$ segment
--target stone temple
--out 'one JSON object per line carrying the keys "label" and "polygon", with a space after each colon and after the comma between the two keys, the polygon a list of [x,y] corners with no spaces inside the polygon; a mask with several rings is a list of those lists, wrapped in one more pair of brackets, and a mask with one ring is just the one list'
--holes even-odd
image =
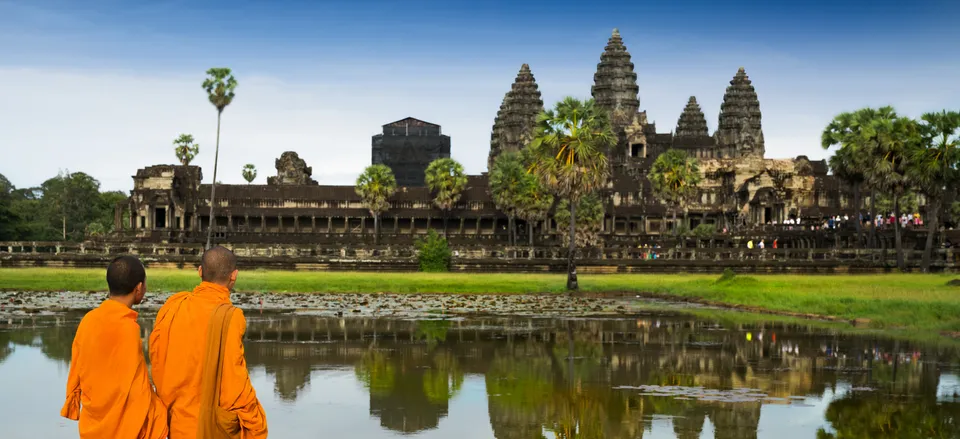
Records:
{"label": "stone temple", "polygon": [[[784,159],[766,159],[759,92],[743,68],[735,71],[724,93],[716,132],[710,133],[703,112],[695,97],[690,97],[671,132],[660,132],[642,108],[636,70],[621,36],[615,29],[599,57],[591,93],[600,107],[609,112],[620,144],[611,159],[614,171],[604,195],[606,210],[601,236],[608,242],[627,242],[672,230],[672,218],[663,202],[653,197],[646,175],[656,156],[673,147],[698,158],[704,179],[698,193],[678,220],[691,229],[700,224],[714,224],[717,229],[761,225],[796,217],[811,221],[849,211],[850,191],[829,174],[826,161],[812,161],[803,156]],[[214,226],[217,243],[244,243],[309,244],[365,242],[375,229],[372,218],[351,186],[318,185],[310,167],[295,152],[284,152],[275,164],[278,173],[264,185],[219,185],[215,221],[208,217],[210,185],[201,183],[201,170],[195,166],[157,165],[138,170],[130,198],[117,207],[116,223],[133,239],[151,242],[203,242],[208,228]],[[489,193],[486,174],[469,177],[465,192],[454,209],[446,214],[434,208],[431,194],[423,185],[423,172],[430,160],[450,156],[450,137],[442,134],[439,125],[409,118],[386,124],[372,140],[372,162],[391,166],[401,188],[391,200],[390,209],[382,215],[381,230],[383,243],[407,244],[431,228],[440,230],[445,222],[452,242],[503,244],[507,239],[507,217],[495,207]],[[537,115],[545,106],[531,66],[523,64],[494,115],[490,142],[489,163],[503,152],[520,150],[531,141]],[[530,230],[539,240],[566,230],[551,219],[528,225],[518,220],[517,231],[523,236]]]}

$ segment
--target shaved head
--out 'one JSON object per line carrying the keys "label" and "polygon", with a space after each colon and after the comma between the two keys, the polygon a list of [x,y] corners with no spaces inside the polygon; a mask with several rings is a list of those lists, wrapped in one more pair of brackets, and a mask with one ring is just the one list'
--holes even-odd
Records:
{"label": "shaved head", "polygon": [[204,281],[224,285],[228,284],[231,280],[232,273],[237,270],[236,262],[237,260],[233,252],[221,246],[217,246],[203,252],[201,263],[202,274],[200,278]]}
{"label": "shaved head", "polygon": [[139,259],[133,256],[127,255],[115,258],[108,266],[106,276],[110,295],[115,296],[124,296],[133,293],[137,286],[145,281],[145,268]]}

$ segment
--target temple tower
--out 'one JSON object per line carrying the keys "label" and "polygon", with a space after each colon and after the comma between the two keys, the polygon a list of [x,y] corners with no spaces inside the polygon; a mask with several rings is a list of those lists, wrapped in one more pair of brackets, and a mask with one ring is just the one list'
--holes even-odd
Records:
{"label": "temple tower", "polygon": [[518,151],[526,146],[532,141],[537,117],[544,109],[543,101],[537,84],[528,64],[523,64],[510,90],[505,96],[494,122],[491,138],[491,146],[488,158],[488,169],[492,168],[493,162],[500,153]]}
{"label": "temple tower", "polygon": [[691,96],[678,121],[675,133],[675,137],[704,137],[709,136],[708,128],[706,122],[704,114],[695,97]]}
{"label": "temple tower", "polygon": [[631,56],[624,45],[618,29],[614,29],[597,66],[597,70],[594,76],[594,85],[591,89],[591,93],[598,106],[608,111],[615,131],[619,132],[623,127],[631,123],[639,109],[637,75],[634,71],[634,65],[631,61]]}
{"label": "temple tower", "polygon": [[726,90],[720,112],[718,127],[715,137],[718,149],[722,157],[747,157],[762,158],[765,152],[764,141],[761,124],[761,112],[757,94],[743,67],[741,67],[730,83]]}

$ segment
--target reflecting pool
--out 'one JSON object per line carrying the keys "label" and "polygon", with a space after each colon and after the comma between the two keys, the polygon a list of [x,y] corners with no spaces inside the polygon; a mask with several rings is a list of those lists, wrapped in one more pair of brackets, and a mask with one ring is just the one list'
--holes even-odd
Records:
{"label": "reflecting pool", "polygon": [[[960,438],[960,385],[957,352],[952,348],[836,333],[804,324],[717,322],[682,314],[650,314],[637,318],[574,319],[501,317],[419,320],[329,317],[308,315],[247,312],[246,355],[255,387],[267,413],[271,438],[386,438],[399,437],[476,439],[551,438]],[[6,439],[77,438],[77,423],[60,418],[72,339],[82,313],[69,313],[57,316],[0,320],[0,418]],[[153,325],[150,316],[141,319],[145,339]]]}

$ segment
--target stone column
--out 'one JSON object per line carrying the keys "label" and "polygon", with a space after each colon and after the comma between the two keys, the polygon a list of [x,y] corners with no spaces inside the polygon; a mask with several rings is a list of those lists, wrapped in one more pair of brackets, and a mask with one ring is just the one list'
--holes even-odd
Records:
{"label": "stone column", "polygon": [[234,230],[232,218],[234,216],[231,214],[229,214],[227,218],[228,219],[227,223],[227,229],[228,231],[232,231]]}
{"label": "stone column", "polygon": [[278,223],[278,233],[282,233],[283,231],[283,224],[282,215],[278,215],[277,217]]}
{"label": "stone column", "polygon": [[398,232],[399,228],[399,218],[396,216],[394,216],[394,222],[393,231],[395,235]]}
{"label": "stone column", "polygon": [[300,232],[299,219],[299,215],[295,215],[294,218],[294,232],[298,233]]}
{"label": "stone column", "polygon": [[260,231],[261,233],[266,232],[266,224],[265,215],[262,214],[260,218],[261,218],[261,222]]}
{"label": "stone column", "polygon": [[315,215],[312,215],[311,218],[311,233],[315,233],[316,231],[316,219]]}
{"label": "stone column", "polygon": [[361,235],[365,235],[366,234],[366,230],[365,225],[366,217],[362,217],[361,219],[360,232]]}
{"label": "stone column", "polygon": [[327,218],[327,228],[326,232],[329,233],[331,233],[332,229],[332,218],[333,217],[329,216]]}
{"label": "stone column", "polygon": [[345,234],[349,234],[351,233],[350,226],[350,217],[346,216],[344,218],[345,228],[344,232]]}

